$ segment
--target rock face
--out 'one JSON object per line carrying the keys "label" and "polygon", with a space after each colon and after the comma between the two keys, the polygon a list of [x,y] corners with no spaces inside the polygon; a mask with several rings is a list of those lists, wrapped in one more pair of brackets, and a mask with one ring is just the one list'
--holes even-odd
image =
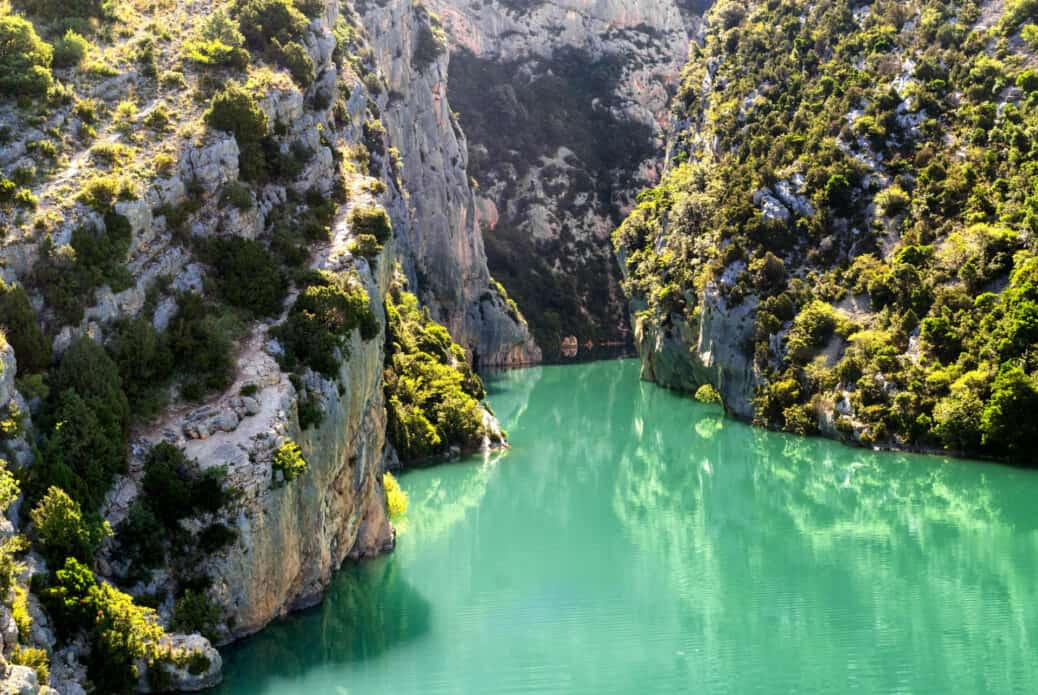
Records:
{"label": "rock face", "polygon": [[359,6],[380,66],[387,80],[390,96],[382,117],[392,143],[400,153],[400,176],[409,194],[407,217],[397,235],[405,246],[402,253],[409,280],[436,320],[446,325],[454,340],[466,348],[477,365],[513,365],[539,362],[542,356],[525,323],[490,277],[480,229],[483,223],[469,181],[467,143],[447,100],[448,55],[434,32],[433,20],[421,5],[395,0],[385,4],[369,3]]}
{"label": "rock face", "polygon": [[538,343],[551,358],[563,354],[562,339],[573,335],[581,346],[629,342],[631,336],[624,299],[609,238],[639,191],[657,182],[670,98],[687,55],[689,39],[698,25],[702,3],[659,0],[632,3],[615,0],[563,0],[559,2],[511,2],[504,0],[431,0],[426,4],[440,17],[450,44],[449,98],[468,137],[471,173],[479,184],[477,195],[491,272],[503,283],[528,318]]}

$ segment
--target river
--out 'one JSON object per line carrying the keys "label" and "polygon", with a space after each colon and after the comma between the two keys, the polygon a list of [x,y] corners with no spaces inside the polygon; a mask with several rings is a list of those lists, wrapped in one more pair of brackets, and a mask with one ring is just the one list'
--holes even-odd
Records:
{"label": "river", "polygon": [[624,360],[504,372],[487,377],[489,399],[512,440],[510,452],[403,473],[399,478],[411,501],[393,555],[341,570],[322,605],[277,623],[226,653],[225,695],[379,694],[628,693],[1038,693],[1038,473],[986,463],[863,451],[833,442],[764,432],[724,417],[719,409],[638,381],[638,362]]}

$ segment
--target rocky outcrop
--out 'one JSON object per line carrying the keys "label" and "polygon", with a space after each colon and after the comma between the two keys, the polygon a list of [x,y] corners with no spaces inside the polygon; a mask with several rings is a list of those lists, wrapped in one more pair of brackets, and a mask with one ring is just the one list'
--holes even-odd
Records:
{"label": "rocky outcrop", "polygon": [[412,287],[431,310],[433,318],[446,326],[455,340],[466,348],[477,365],[513,365],[538,362],[542,357],[523,320],[497,288],[488,272],[478,208],[469,182],[467,143],[447,100],[448,53],[435,34],[427,10],[410,2],[395,1],[384,4],[368,3],[359,7],[379,64],[386,78],[390,98],[381,115],[391,141],[400,153],[400,176],[410,195],[406,217],[396,220],[405,268]]}
{"label": "rocky outcrop", "polygon": [[[745,353],[745,346],[753,339],[756,302],[752,297],[731,308],[713,286],[707,289],[696,323],[690,324],[683,316],[671,315],[666,326],[659,325],[651,316],[640,316],[635,319],[635,344],[642,362],[641,378],[668,388],[693,393],[700,386],[708,384],[717,389],[727,410],[735,415],[748,419],[753,417],[753,395],[758,381],[751,358]],[[638,316],[639,302],[632,302],[633,313]]]}
{"label": "rocky outcrop", "polygon": [[670,99],[698,22],[701,3],[654,0],[636,3],[607,0],[515,3],[502,0],[429,0],[428,7],[440,17],[450,44],[449,96],[467,136],[471,161],[469,172],[479,182],[478,199],[490,268],[527,315],[539,345],[550,357],[577,354],[561,345],[571,335],[580,347],[629,343],[631,334],[609,238],[640,190],[657,182]]}

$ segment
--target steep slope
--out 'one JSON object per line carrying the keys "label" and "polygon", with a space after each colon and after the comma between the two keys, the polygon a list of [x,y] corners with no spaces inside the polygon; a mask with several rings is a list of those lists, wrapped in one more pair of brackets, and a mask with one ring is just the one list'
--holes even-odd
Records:
{"label": "steep slope", "polygon": [[641,203],[616,234],[646,379],[692,391],[707,383],[719,391],[728,409],[759,424],[885,447],[939,449],[1032,462],[1036,430],[1025,414],[1038,404],[1038,291],[1035,237],[1038,206],[1032,175],[1038,151],[1038,91],[1036,9],[1033,2],[785,2],[717,4],[708,14],[705,37],[693,50],[674,108],[680,122],[664,184],[641,195]]}
{"label": "steep slope", "polygon": [[476,364],[484,366],[538,363],[542,355],[529,333],[525,320],[488,272],[481,230],[482,220],[469,184],[467,144],[446,96],[448,56],[434,33],[433,20],[423,6],[409,2],[367,3],[357,3],[373,43],[376,59],[388,81],[389,100],[382,116],[400,159],[400,177],[409,194],[410,218],[403,238],[408,246],[405,256],[413,261],[405,265],[412,285],[438,321],[447,326],[455,340],[466,348]]}
{"label": "steep slope", "polygon": [[[386,364],[420,363],[433,347],[389,333],[385,306],[398,302],[396,267],[401,262],[434,310],[478,359],[499,364],[539,358],[519,314],[493,290],[475,226],[442,227],[426,247],[416,235],[435,208],[415,209],[401,179],[422,183],[421,160],[401,161],[379,117],[392,111],[390,94],[351,3],[265,0],[167,5],[26,0],[0,9],[4,78],[0,79],[0,260],[0,323],[6,331],[0,389],[4,453],[18,480],[0,470],[0,505],[13,508],[12,524],[0,529],[0,622],[20,629],[0,634],[9,687],[32,692],[48,680],[59,692],[200,689],[220,679],[220,659],[211,645],[251,634],[282,614],[316,602],[343,559],[385,552],[394,546],[382,475],[395,453],[388,440]],[[441,427],[432,455],[500,440],[496,424],[479,404],[483,389],[448,334],[417,309],[423,333],[436,338],[438,383],[424,388],[421,402],[407,404],[412,420],[462,422],[461,432]],[[438,141],[431,95],[424,154],[439,163],[465,150],[456,140]]]}
{"label": "steep slope", "polygon": [[448,93],[468,139],[469,172],[478,183],[477,201],[491,272],[502,282],[529,320],[539,344],[551,358],[600,345],[629,343],[630,331],[609,237],[641,189],[658,181],[658,159],[668,118],[667,108],[704,4],[658,0],[637,3],[608,1],[518,2],[471,0],[428,0],[428,8],[440,18],[450,46]]}

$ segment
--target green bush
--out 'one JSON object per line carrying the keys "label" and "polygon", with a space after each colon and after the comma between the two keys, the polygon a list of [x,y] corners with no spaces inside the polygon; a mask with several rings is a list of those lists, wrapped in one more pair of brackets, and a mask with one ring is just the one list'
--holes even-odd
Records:
{"label": "green bush", "polygon": [[187,377],[184,394],[189,399],[200,399],[206,392],[226,388],[233,380],[234,367],[231,338],[221,326],[219,318],[199,295],[188,293],[180,296],[178,300],[179,309],[166,332],[176,368]]}
{"label": "green bush", "polygon": [[280,313],[287,290],[287,281],[277,266],[272,255],[262,243],[237,237],[211,239],[207,248],[208,255],[216,270],[216,281],[222,297],[230,304],[250,311],[261,316],[268,316]]}
{"label": "green bush", "polygon": [[312,84],[316,76],[315,65],[306,48],[296,40],[281,46],[280,61],[300,86],[307,88]]}
{"label": "green bush", "polygon": [[350,242],[348,249],[351,254],[365,258],[370,261],[374,261],[382,251],[383,247],[373,235],[369,234],[360,234]]}
{"label": "green bush", "polygon": [[81,630],[89,637],[91,647],[87,661],[87,675],[97,692],[116,693],[133,691],[141,674],[137,665],[153,666],[167,655],[161,644],[165,634],[154,610],[135,605],[131,596],[120,591],[110,584],[97,582],[88,567],[69,557],[63,567],[56,572],[54,582],[40,592],[44,605],[64,634],[74,634]]}
{"label": "green bush", "polygon": [[281,473],[286,482],[290,482],[307,471],[308,466],[297,443],[290,440],[285,443],[275,451],[272,461],[273,470]]}
{"label": "green bush", "polygon": [[175,603],[171,627],[178,632],[189,633],[199,633],[211,640],[215,640],[217,636],[217,629],[222,617],[222,611],[209,595],[204,592],[188,589],[181,598],[177,599]]}
{"label": "green bush", "polygon": [[396,285],[387,296],[387,352],[384,382],[388,417],[387,434],[403,461],[418,460],[446,453],[452,445],[471,450],[480,444],[484,433],[483,412],[478,401],[486,395],[482,383],[466,363],[463,349],[454,343],[445,329],[433,321],[420,308],[416,297]]}
{"label": "green bush", "polygon": [[9,96],[44,96],[52,85],[51,65],[53,52],[50,46],[40,39],[31,23],[18,15],[6,14],[0,17],[0,93]]}
{"label": "green bush", "polygon": [[347,340],[354,329],[359,329],[362,340],[370,340],[378,334],[379,324],[371,307],[369,297],[356,275],[321,272],[310,277],[293,306],[285,323],[273,329],[272,334],[283,344],[285,364],[290,368],[305,366],[328,376],[334,376],[340,367],[336,351],[345,353]]}
{"label": "green bush", "polygon": [[267,175],[267,167],[262,142],[267,137],[269,130],[269,122],[254,96],[237,82],[232,82],[214,96],[208,109],[205,114],[205,121],[209,127],[233,134],[239,146],[240,152],[239,162],[240,176],[247,181],[263,181]]}
{"label": "green bush", "polygon": [[81,506],[61,489],[52,486],[30,513],[41,552],[52,566],[59,566],[67,556],[83,562],[91,562],[94,553],[105,536],[111,533],[107,524],[95,519],[91,521],[84,516]]}
{"label": "green bush", "polygon": [[25,8],[29,12],[47,19],[69,22],[76,19],[84,19],[104,16],[104,0],[18,0],[18,4]]}
{"label": "green bush", "polygon": [[62,38],[55,42],[53,49],[53,64],[55,68],[77,67],[81,64],[90,49],[90,43],[86,38],[69,28]]}
{"label": "green bush", "polygon": [[358,206],[351,210],[348,219],[351,230],[356,236],[365,235],[373,236],[378,243],[385,244],[389,239],[392,233],[392,226],[388,215],[385,210],[376,207]]}
{"label": "green bush", "polygon": [[34,310],[23,287],[5,284],[0,278],[0,325],[3,329],[7,340],[15,350],[18,372],[22,375],[44,372],[51,364],[51,343],[41,330]]}
{"label": "green bush", "polygon": [[249,63],[249,53],[243,48],[245,39],[238,27],[221,8],[201,19],[192,37],[184,42],[184,54],[189,61],[208,66],[224,66],[243,70]]}
{"label": "green bush", "polygon": [[89,514],[98,509],[115,475],[125,471],[127,442],[130,422],[130,411],[117,368],[102,348],[87,337],[74,341],[50,376],[50,396],[41,419],[46,435],[39,462],[28,470],[26,476],[26,496],[32,504],[41,499],[51,486],[60,487]]}
{"label": "green bush", "polygon": [[141,318],[135,319],[123,319],[117,321],[105,346],[118,368],[128,401],[138,418],[152,417],[162,403],[162,391],[172,374],[173,355],[165,339],[155,330],[150,321]]}

